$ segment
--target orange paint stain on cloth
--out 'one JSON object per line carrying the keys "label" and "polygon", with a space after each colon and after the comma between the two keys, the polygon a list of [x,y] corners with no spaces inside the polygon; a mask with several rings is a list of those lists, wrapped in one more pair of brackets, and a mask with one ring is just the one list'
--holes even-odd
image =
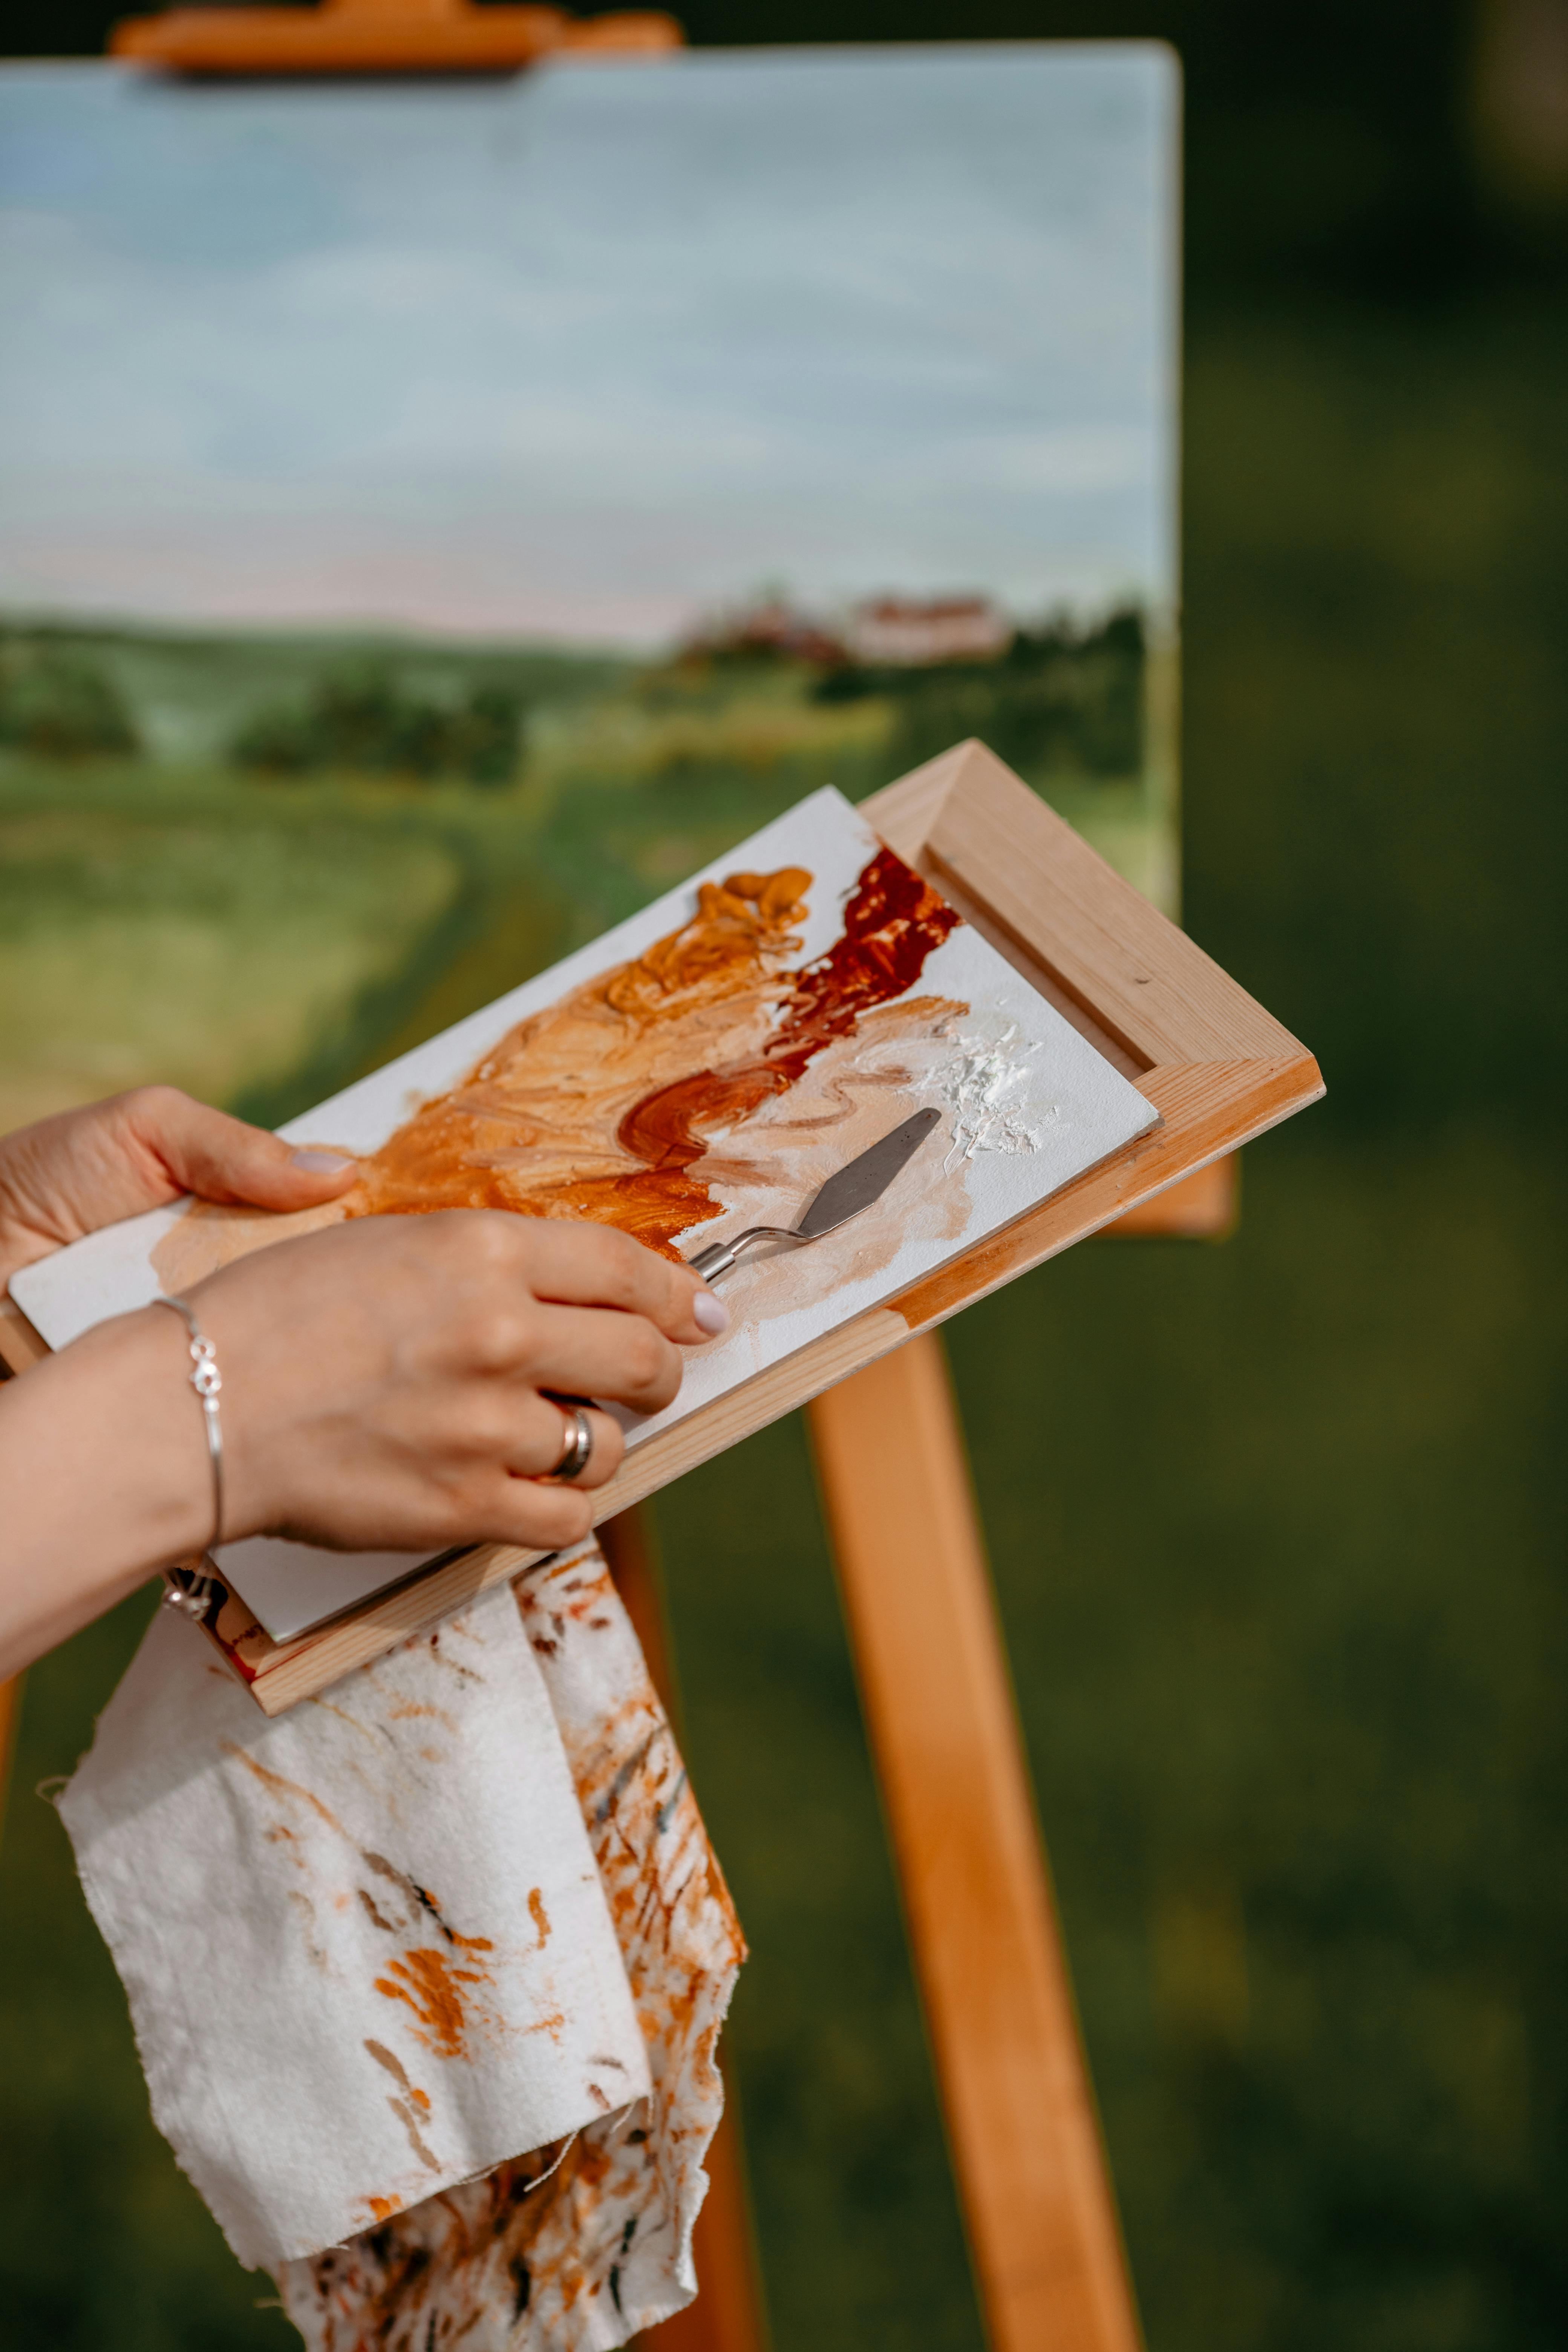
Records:
{"label": "orange paint stain on cloth", "polygon": [[[426,2200],[356,2238],[279,2274],[286,2309],[315,2352],[413,2352],[479,2340],[510,2352],[600,2352],[668,2316],[686,2299],[689,2234],[703,2183],[702,2158],[721,2103],[715,2044],[744,1943],[676,1746],[603,1560],[592,1546],[525,1576],[515,1588],[525,1631],[550,1648],[550,1694],[647,2047],[652,2094],[577,2133]],[[608,2066],[585,2086],[594,2105],[615,2107],[615,2076]]]}
{"label": "orange paint stain on cloth", "polygon": [[[375,1990],[386,1998],[405,2003],[418,2020],[415,2036],[442,2057],[470,2058],[468,2003],[470,1997],[462,1988],[493,1986],[493,1975],[481,1964],[458,1967],[446,1952],[426,1947],[408,1948],[400,1958],[386,1964],[386,1976],[374,1979]],[[492,1950],[487,1938],[453,1938],[473,1949]]]}

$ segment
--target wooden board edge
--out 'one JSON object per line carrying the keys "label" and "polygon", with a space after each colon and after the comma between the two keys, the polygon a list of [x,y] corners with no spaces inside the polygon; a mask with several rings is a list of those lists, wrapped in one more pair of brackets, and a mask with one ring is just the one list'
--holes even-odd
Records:
{"label": "wooden board edge", "polygon": [[[1113,1226],[1121,1216],[1168,1192],[1190,1175],[1258,1137],[1321,1097],[1326,1090],[1313,1057],[1303,1055],[1298,1062],[1255,1077],[1247,1065],[1216,1066],[1203,1115],[1170,1116],[1117,1155],[1054,1194],[1047,1202],[893,1300],[912,1332],[930,1328],[1082,1240]],[[1190,1074],[1171,1069],[1149,1073],[1142,1088],[1152,1095]]]}
{"label": "wooden board edge", "polygon": [[[510,1581],[551,1555],[508,1546],[483,1546],[406,1580],[353,1612],[287,1643],[274,1643],[256,1627],[236,1643],[215,1637],[264,1712],[275,1716],[407,1640],[426,1633],[500,1581]],[[900,1345],[909,1338],[908,1325],[891,1307],[870,1309],[632,1452],[611,1481],[594,1492],[594,1524],[616,1515]]]}

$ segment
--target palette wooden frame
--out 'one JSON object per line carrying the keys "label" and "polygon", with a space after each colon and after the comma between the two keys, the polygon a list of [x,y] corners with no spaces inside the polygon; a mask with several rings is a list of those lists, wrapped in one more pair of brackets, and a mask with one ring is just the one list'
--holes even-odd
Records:
{"label": "palette wooden frame", "polygon": [[[1159,1123],[1042,1203],[889,1303],[863,1313],[639,1446],[594,1497],[595,1523],[612,1517],[1084,1237],[1127,1218],[1178,1185],[1183,1185],[1324,1093],[1313,1056],[982,743],[972,740],[921,767],[860,804],[879,835],[921,872],[1060,1013],[1124,1073],[1159,1112]],[[545,1554],[489,1544],[424,1570],[289,1642],[275,1643],[232,1597],[209,1630],[268,1715],[279,1714],[464,1607],[480,1591],[516,1576]],[[0,1328],[0,1348],[18,1369],[44,1348],[14,1307]]]}

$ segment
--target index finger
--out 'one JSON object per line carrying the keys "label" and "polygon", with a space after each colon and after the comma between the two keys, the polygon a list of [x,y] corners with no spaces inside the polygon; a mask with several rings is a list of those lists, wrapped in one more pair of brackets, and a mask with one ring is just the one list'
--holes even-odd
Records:
{"label": "index finger", "polygon": [[531,1221],[528,1246],[530,1281],[537,1297],[551,1303],[616,1308],[644,1316],[671,1340],[689,1345],[710,1339],[727,1328],[731,1318],[721,1301],[689,1268],[668,1260],[620,1230],[587,1222],[543,1219]]}

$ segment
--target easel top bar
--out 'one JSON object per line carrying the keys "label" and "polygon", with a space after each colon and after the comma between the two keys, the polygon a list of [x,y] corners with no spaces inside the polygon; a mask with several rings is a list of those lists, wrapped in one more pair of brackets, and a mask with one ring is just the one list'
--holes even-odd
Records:
{"label": "easel top bar", "polygon": [[549,5],[474,5],[471,0],[323,0],[320,6],[183,8],[121,20],[110,31],[110,54],[140,64],[191,74],[237,77],[516,71],[550,58],[654,55],[681,47],[685,35],[677,19],[658,10],[623,12],[585,20]]}

